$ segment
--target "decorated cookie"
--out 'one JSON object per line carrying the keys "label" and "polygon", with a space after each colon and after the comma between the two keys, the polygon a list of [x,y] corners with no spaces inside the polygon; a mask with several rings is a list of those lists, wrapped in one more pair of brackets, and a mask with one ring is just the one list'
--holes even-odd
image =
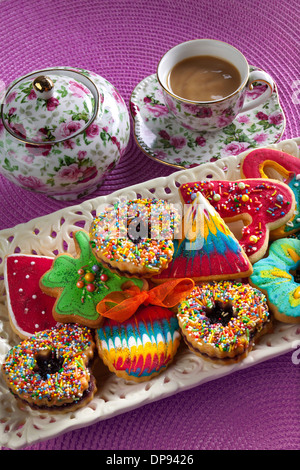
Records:
{"label": "decorated cookie", "polygon": [[[300,229],[300,159],[284,152],[278,150],[265,148],[261,149],[257,149],[250,152],[246,155],[241,163],[241,173],[244,178],[266,178],[270,177],[276,179],[276,175],[278,177],[286,183],[294,193],[296,204],[295,211],[291,219],[270,233],[270,238],[275,239],[288,236],[290,234]],[[271,172],[271,177],[267,174]]]}
{"label": "decorated cookie", "polygon": [[53,319],[52,310],[54,305],[55,299],[47,295],[40,289],[39,282],[42,275],[51,268],[53,262],[53,258],[34,255],[12,254],[6,257],[4,263],[4,279],[9,317],[10,322],[13,330],[20,338],[24,339],[38,332],[55,326],[57,322]]}
{"label": "decorated cookie", "polygon": [[256,340],[271,329],[268,306],[265,297],[262,292],[248,284],[234,282],[222,281],[218,282],[202,283],[197,285],[190,295],[179,305],[177,317],[184,340],[191,351],[203,358],[221,364],[228,364],[237,362],[245,358],[252,349]]}
{"label": "decorated cookie", "polygon": [[252,263],[263,257],[268,247],[269,237],[269,231],[277,228],[288,221],[294,213],[295,207],[295,198],[293,193],[289,187],[284,183],[269,179],[268,180],[259,178],[233,181],[223,181],[215,180],[196,182],[184,184],[179,188],[184,201],[187,204],[191,203],[196,197],[198,193],[202,194],[213,206],[226,223],[239,221],[243,221],[244,225],[239,243]]}
{"label": "decorated cookie", "polygon": [[182,233],[181,239],[174,239],[174,252],[173,259],[166,270],[159,275],[152,278],[153,282],[164,282],[169,278],[191,278],[195,281],[226,279],[231,279],[239,277],[246,277],[252,273],[252,265],[238,241],[215,209],[205,197],[198,191],[195,198],[189,197],[185,206]]}
{"label": "decorated cookie", "polygon": [[116,321],[106,318],[102,326],[97,330],[96,339],[97,348],[100,356],[109,369],[119,377],[139,382],[148,380],[163,371],[172,361],[177,351],[180,341],[180,334],[176,314],[169,309],[163,307],[153,306],[141,306],[133,316],[124,322],[120,323]]}
{"label": "decorated cookie", "polygon": [[174,249],[173,244],[174,232],[176,228],[177,212],[173,205],[159,199],[148,199],[122,200],[113,205],[105,207],[101,213],[95,217],[90,229],[91,244],[95,256],[102,264],[120,275],[149,278],[167,268],[172,258]]}
{"label": "decorated cookie", "polygon": [[126,286],[135,284],[142,289],[147,288],[147,283],[143,280],[131,278],[130,282],[128,278],[111,273],[109,269],[103,267],[94,256],[90,245],[88,233],[82,230],[73,233],[77,256],[74,257],[69,254],[61,254],[56,257],[51,268],[44,274],[40,280],[40,286],[43,292],[56,298],[53,310],[53,316],[56,321],[64,323],[78,323],[92,328],[96,328],[100,326],[102,319],[96,309],[98,302],[111,292],[122,290]]}
{"label": "decorated cookie", "polygon": [[2,365],[2,372],[5,380],[11,392],[22,406],[27,405],[42,412],[63,412],[72,411],[87,404],[93,397],[96,391],[96,384],[88,365],[94,355],[95,345],[91,332],[88,328],[73,324],[64,324],[38,333],[23,341],[8,352]]}
{"label": "decorated cookie", "polygon": [[274,241],[270,246],[268,257],[262,259],[253,265],[253,273],[250,278],[251,284],[261,290],[267,297],[270,309],[274,315],[275,318],[283,322],[290,323],[300,323],[300,239],[284,238]]}
{"label": "decorated cookie", "polygon": [[298,231],[291,234],[286,237],[289,238],[300,240],[300,230],[298,230]]}

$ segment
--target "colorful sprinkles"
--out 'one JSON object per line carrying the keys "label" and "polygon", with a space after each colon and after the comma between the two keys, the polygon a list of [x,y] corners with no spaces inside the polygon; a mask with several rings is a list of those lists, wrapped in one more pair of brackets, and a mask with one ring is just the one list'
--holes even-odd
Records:
{"label": "colorful sprinkles", "polygon": [[165,201],[153,198],[155,199],[141,199],[122,201],[108,207],[94,219],[90,230],[91,244],[97,254],[104,257],[108,263],[118,263],[122,262],[131,263],[136,266],[141,266],[155,273],[166,267],[173,254],[173,240],[179,218],[177,211],[173,206]]}
{"label": "colorful sprinkles", "polygon": [[8,353],[3,364],[2,369],[5,378],[12,393],[30,404],[41,406],[51,406],[56,405],[60,406],[66,403],[80,400],[84,392],[88,387],[90,379],[90,372],[85,366],[94,347],[91,332],[88,328],[73,324],[65,324],[40,332],[12,348]]}
{"label": "colorful sprinkles", "polygon": [[[230,353],[236,350],[241,346],[246,350],[254,334],[261,331],[264,326],[269,320],[269,314],[266,299],[263,293],[248,284],[233,282],[223,281],[221,282],[210,282],[201,284],[195,287],[192,293],[179,305],[177,317],[183,333],[186,338],[194,344],[196,343],[200,351],[202,346],[209,344],[223,353]],[[226,315],[230,316],[225,321]],[[220,308],[215,308],[217,304]]]}

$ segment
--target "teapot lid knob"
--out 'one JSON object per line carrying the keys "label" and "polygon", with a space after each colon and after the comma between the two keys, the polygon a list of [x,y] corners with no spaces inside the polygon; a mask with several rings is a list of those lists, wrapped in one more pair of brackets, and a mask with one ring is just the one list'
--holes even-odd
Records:
{"label": "teapot lid knob", "polygon": [[54,84],[52,80],[47,76],[42,75],[37,77],[36,77],[33,82],[33,87],[36,93],[38,98],[44,99],[47,100],[53,96],[54,88]]}

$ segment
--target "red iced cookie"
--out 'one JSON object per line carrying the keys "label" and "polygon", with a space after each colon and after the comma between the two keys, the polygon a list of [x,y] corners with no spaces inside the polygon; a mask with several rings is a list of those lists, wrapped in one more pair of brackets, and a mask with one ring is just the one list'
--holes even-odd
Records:
{"label": "red iced cookie", "polygon": [[261,149],[256,149],[248,153],[244,158],[241,164],[241,173],[244,178],[272,178],[276,179],[279,177],[281,181],[288,185],[295,195],[296,205],[296,209],[291,219],[270,233],[270,238],[273,239],[285,237],[294,233],[300,229],[300,218],[299,214],[300,206],[300,158],[291,155],[279,150],[263,148]]}
{"label": "red iced cookie", "polygon": [[274,230],[287,222],[293,216],[295,209],[295,198],[293,193],[287,184],[271,179],[265,179],[257,178],[233,181],[221,180],[223,181],[216,180],[193,182],[184,184],[180,187],[180,191],[185,204],[190,204],[198,192],[206,198],[216,210],[226,223],[242,221],[244,225],[239,243],[252,263],[263,257],[268,247],[269,235],[270,230]]}
{"label": "red iced cookie", "polygon": [[55,299],[42,292],[39,286],[40,277],[51,268],[53,262],[53,258],[34,255],[12,254],[5,257],[4,272],[4,280],[7,297],[7,303],[10,322],[13,329],[18,336],[23,339],[27,338],[39,331],[51,328],[57,324],[52,315],[52,311]]}

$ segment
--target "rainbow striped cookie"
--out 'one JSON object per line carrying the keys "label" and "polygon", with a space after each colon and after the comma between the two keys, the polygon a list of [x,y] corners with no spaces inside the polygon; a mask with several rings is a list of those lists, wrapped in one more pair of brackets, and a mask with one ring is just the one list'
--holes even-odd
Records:
{"label": "rainbow striped cookie", "polygon": [[122,323],[106,318],[102,326],[97,331],[96,338],[96,342],[99,354],[103,361],[108,367],[110,371],[115,373],[119,377],[138,382],[146,381],[163,371],[172,361],[177,351],[181,338],[177,319],[175,314],[170,310],[164,307],[148,306],[141,306],[132,317]]}

